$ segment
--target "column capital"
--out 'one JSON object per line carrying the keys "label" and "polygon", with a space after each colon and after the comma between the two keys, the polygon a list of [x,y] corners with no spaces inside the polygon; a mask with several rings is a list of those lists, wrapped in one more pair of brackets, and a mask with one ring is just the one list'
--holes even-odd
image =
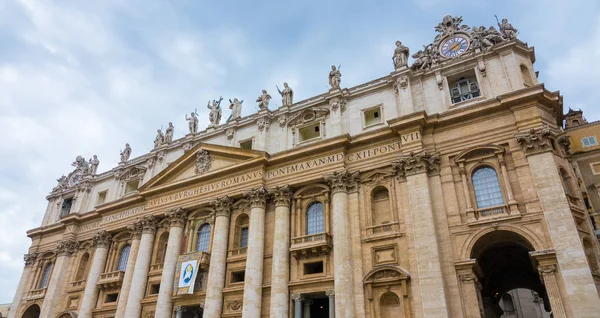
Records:
{"label": "column capital", "polygon": [[137,218],[133,223],[128,225],[127,228],[130,232],[132,236],[132,239],[140,239],[142,234],[142,225]]}
{"label": "column capital", "polygon": [[326,290],[325,293],[328,298],[333,298],[335,295],[335,290],[333,289],[328,289],[330,290]]}
{"label": "column capital", "polygon": [[231,208],[233,201],[229,196],[221,196],[223,197],[218,197],[213,201],[210,204],[215,212],[216,217],[222,216],[227,218],[230,216],[231,212]]}
{"label": "column capital", "polygon": [[180,207],[176,208],[170,209],[165,212],[166,219],[167,218],[170,225],[170,227],[179,227],[183,228],[187,219],[188,211],[187,211]]}
{"label": "column capital", "polygon": [[142,234],[155,234],[156,230],[157,221],[156,217],[151,215],[147,215],[147,216],[140,217],[135,219],[133,226],[134,231],[141,231]]}
{"label": "column capital", "polygon": [[431,154],[424,151],[419,153],[410,152],[409,154],[400,156],[397,161],[392,162],[392,165],[397,172],[399,176],[404,177],[426,172],[429,176],[438,175],[440,172],[440,155],[435,153]]}
{"label": "column capital", "polygon": [[24,254],[24,258],[25,266],[30,266],[34,264],[38,256],[38,253],[33,252],[29,252],[31,253]]}
{"label": "column capital", "polygon": [[540,275],[541,276],[550,275],[554,275],[554,274],[556,270],[556,264],[550,264],[548,265],[542,265],[538,266],[538,271]]}
{"label": "column capital", "polygon": [[555,135],[550,131],[549,127],[544,127],[536,129],[531,129],[527,132],[517,133],[515,137],[517,141],[521,146],[526,155],[531,155],[548,151],[552,151],[552,142],[551,138]]}
{"label": "column capital", "polygon": [[271,191],[272,197],[276,207],[279,206],[284,206],[289,207],[291,201],[292,193],[288,185],[282,185],[284,186],[279,186],[274,189]]}
{"label": "column capital", "polygon": [[97,232],[92,239],[92,245],[96,247],[97,248],[108,248],[111,242],[112,234],[104,230],[103,231]]}
{"label": "column capital", "polygon": [[297,301],[304,301],[304,296],[301,294],[292,294],[291,296],[292,300]]}
{"label": "column capital", "polygon": [[59,256],[70,256],[74,254],[77,250],[79,246],[79,242],[76,240],[72,238],[68,238],[61,241],[60,241],[56,247],[56,254]]}
{"label": "column capital", "polygon": [[263,208],[263,210],[266,206],[266,201],[269,194],[267,190],[264,186],[260,186],[260,187],[245,192],[244,195],[245,199],[249,201],[251,208]]}
{"label": "column capital", "polygon": [[325,181],[328,183],[332,190],[332,193],[341,192],[347,192],[356,189],[358,185],[360,171],[356,171],[351,173],[346,170],[340,170],[324,176]]}
{"label": "column capital", "polygon": [[460,280],[464,283],[475,283],[479,282],[479,280],[477,276],[473,273],[467,273],[463,274],[460,274],[458,275]]}

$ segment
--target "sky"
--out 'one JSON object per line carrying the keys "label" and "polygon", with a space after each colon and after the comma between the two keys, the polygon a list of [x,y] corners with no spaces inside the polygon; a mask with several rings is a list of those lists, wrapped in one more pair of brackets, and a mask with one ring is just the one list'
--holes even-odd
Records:
{"label": "sky", "polygon": [[[600,88],[600,0],[465,1],[461,0],[365,1],[270,1],[104,0],[100,1],[0,0],[0,127],[6,134],[0,143],[0,295],[0,303],[11,303],[24,265],[23,255],[32,243],[25,231],[40,226],[47,204],[45,197],[56,184],[57,178],[72,171],[71,164],[78,154],[88,158],[96,154],[100,160],[99,173],[117,165],[120,150],[127,141],[133,149],[132,158],[144,154],[152,148],[156,130],[171,121],[175,126],[175,138],[182,138],[187,128],[185,114],[197,108],[202,128],[208,125],[206,101],[220,97],[245,99],[243,115],[254,113],[257,108],[252,101],[266,88],[275,97],[276,87],[287,81],[294,90],[296,102],[327,91],[327,77],[331,65],[342,65],[342,87],[351,87],[389,74],[393,69],[391,58],[396,40],[400,40],[414,53],[433,40],[435,27],[446,14],[462,16],[464,25],[496,25],[495,15],[507,18],[519,31],[519,39],[536,48],[535,68],[547,89],[562,92],[565,108],[582,109],[588,120],[600,120]],[[272,109],[280,104],[277,96],[272,102]]]}

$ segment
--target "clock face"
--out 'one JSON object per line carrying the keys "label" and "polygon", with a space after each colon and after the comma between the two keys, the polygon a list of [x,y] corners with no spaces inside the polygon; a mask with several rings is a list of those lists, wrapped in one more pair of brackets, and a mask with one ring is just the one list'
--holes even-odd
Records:
{"label": "clock face", "polygon": [[80,173],[76,172],[77,173],[73,173],[69,179],[69,185],[72,186],[76,185],[81,181],[82,175]]}
{"label": "clock face", "polygon": [[459,36],[453,36],[443,42],[441,47],[440,52],[443,56],[451,58],[456,57],[466,52],[469,46],[469,41],[465,37]]}

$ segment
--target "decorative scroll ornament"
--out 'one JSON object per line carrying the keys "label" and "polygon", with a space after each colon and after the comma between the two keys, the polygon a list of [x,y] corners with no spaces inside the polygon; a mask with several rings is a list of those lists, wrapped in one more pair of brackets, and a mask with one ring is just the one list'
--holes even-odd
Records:
{"label": "decorative scroll ornament", "polygon": [[56,254],[59,256],[70,256],[74,254],[77,250],[79,246],[79,242],[72,238],[68,238],[70,239],[61,240],[63,241],[59,242],[56,248]]}
{"label": "decorative scroll ornament", "polygon": [[412,152],[408,155],[399,157],[397,161],[392,163],[393,167],[397,172],[400,177],[404,177],[417,174],[426,172],[430,176],[439,174],[440,168],[440,158],[438,154],[430,154],[425,151],[421,153],[416,154]]}
{"label": "decorative scroll ornament", "polygon": [[165,212],[165,215],[169,222],[171,228],[172,227],[184,227],[187,219],[188,211],[184,210],[185,209],[178,207],[180,208],[174,208],[169,210]]}
{"label": "decorative scroll ornament", "polygon": [[235,300],[227,301],[226,304],[226,308],[230,311],[237,311],[241,310],[243,305],[243,301],[241,299],[239,300]]}
{"label": "decorative scroll ornament", "polygon": [[136,219],[133,223],[127,226],[127,229],[131,232],[132,236],[133,239],[137,239],[141,238],[142,232],[142,224]]}
{"label": "decorative scroll ornament", "polygon": [[269,194],[266,188],[262,186],[259,187],[251,190],[244,193],[244,198],[249,201],[251,208],[265,208],[266,206],[266,201]]}
{"label": "decorative scroll ornament", "polygon": [[207,150],[201,149],[196,154],[196,159],[195,163],[196,165],[195,169],[195,173],[199,175],[204,173],[211,169],[212,162],[213,160]]}
{"label": "decorative scroll ornament", "polygon": [[29,266],[34,264],[38,256],[38,253],[32,252],[30,253],[24,254],[24,258],[25,266]]}
{"label": "decorative scroll ornament", "polygon": [[226,196],[216,198],[213,202],[212,200],[211,205],[214,211],[216,216],[222,216],[229,217],[231,212],[231,209],[233,201],[230,197]]}
{"label": "decorative scroll ornament", "polygon": [[515,137],[517,141],[521,146],[523,150],[527,155],[540,153],[547,151],[552,150],[552,139],[551,141],[552,133],[548,127],[537,129],[532,129],[527,133],[521,133],[516,135]]}
{"label": "decorative scroll ornament", "polygon": [[570,148],[571,144],[569,136],[565,135],[563,135],[557,138],[557,142],[563,149],[566,155],[570,155],[571,153]]}
{"label": "decorative scroll ornament", "polygon": [[341,171],[336,171],[331,174],[324,176],[325,180],[329,185],[334,193],[342,191],[344,192],[356,189],[358,184],[359,178],[359,171],[354,172],[350,174],[346,169]]}
{"label": "decorative scroll ornament", "polygon": [[335,113],[339,109],[340,109],[342,113],[346,110],[346,107],[347,103],[344,97],[334,97],[329,100],[329,102],[331,111]]}
{"label": "decorative scroll ornament", "polygon": [[280,186],[276,187],[272,192],[271,191],[273,200],[275,202],[275,206],[285,206],[289,207],[291,200],[292,193],[288,185],[282,185],[284,186]]}
{"label": "decorative scroll ornament", "polygon": [[263,117],[257,120],[257,126],[260,132],[262,132],[264,129],[267,133],[269,131],[270,127],[270,119],[266,117]]}
{"label": "decorative scroll ornament", "polygon": [[134,229],[141,229],[142,234],[155,234],[156,230],[157,221],[156,217],[155,217],[151,215],[148,215],[143,217],[137,218],[134,222]]}
{"label": "decorative scroll ornament", "polygon": [[108,248],[111,242],[112,235],[108,232],[103,230],[94,235],[92,239],[92,245],[96,246],[97,248],[99,247]]}

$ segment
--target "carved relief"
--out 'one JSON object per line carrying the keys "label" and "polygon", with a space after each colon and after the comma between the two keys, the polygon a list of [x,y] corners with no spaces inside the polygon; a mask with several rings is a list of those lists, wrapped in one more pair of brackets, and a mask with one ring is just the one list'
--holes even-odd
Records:
{"label": "carved relief", "polygon": [[416,154],[412,152],[408,155],[399,157],[398,161],[391,163],[396,170],[399,176],[402,177],[413,175],[426,172],[430,176],[439,174],[440,168],[440,158],[438,154],[430,154],[425,151],[421,153]]}
{"label": "carved relief", "polygon": [[522,147],[524,152],[529,155],[534,154],[540,153],[546,151],[552,150],[552,139],[551,141],[552,133],[548,127],[537,129],[532,129],[527,133],[521,133],[516,135],[515,137],[517,141]]}
{"label": "carved relief", "polygon": [[101,231],[97,233],[96,233],[92,239],[92,245],[98,247],[108,248],[110,245],[112,236],[110,232],[105,231]]}
{"label": "carved relief", "polygon": [[341,171],[336,171],[331,174],[324,176],[325,180],[331,188],[333,193],[340,191],[348,191],[355,190],[357,187],[359,179],[359,171],[354,172],[350,174],[346,169]]}
{"label": "carved relief", "polygon": [[229,217],[231,212],[231,208],[233,201],[232,199],[227,196],[222,196],[224,197],[219,197],[215,199],[215,200],[211,202],[211,205],[215,212],[216,217],[217,216],[222,216]]}
{"label": "carved relief", "polygon": [[538,269],[540,276],[550,275],[554,275],[554,274],[556,270],[556,266],[555,264],[551,264],[549,265],[543,265],[538,267]]}
{"label": "carved relief", "polygon": [[346,106],[347,104],[346,100],[342,97],[335,97],[331,99],[330,98],[329,103],[331,111],[335,112],[339,109],[340,109],[342,113],[346,110]]}
{"label": "carved relief", "polygon": [[234,136],[234,129],[232,128],[228,128],[226,131],[226,135],[228,140],[232,140]]}
{"label": "carved relief", "polygon": [[72,238],[68,238],[70,239],[65,239],[58,243],[57,247],[56,248],[56,254],[59,256],[70,256],[74,254],[77,250],[79,246],[79,242]]}
{"label": "carved relief", "polygon": [[195,168],[195,173],[198,174],[202,174],[210,170],[212,163],[213,160],[207,150],[201,149],[196,153]]}
{"label": "carved relief", "polygon": [[249,201],[251,208],[263,208],[263,210],[266,206],[266,200],[269,195],[269,194],[266,188],[261,186],[261,187],[256,188],[251,190],[244,193],[244,198]]}
{"label": "carved relief", "polygon": [[141,233],[144,234],[155,234],[156,230],[157,221],[156,217],[155,217],[151,215],[148,215],[143,217],[137,218],[134,222],[134,228],[137,229],[141,229]]}
{"label": "carved relief", "polygon": [[149,311],[144,311],[142,314],[142,318],[155,318],[155,311],[153,310]]}
{"label": "carved relief", "polygon": [[257,120],[257,126],[260,132],[264,132],[262,131],[265,130],[265,132],[268,132],[270,128],[270,119],[266,117],[263,117]]}
{"label": "carved relief", "polygon": [[24,254],[24,258],[25,266],[29,266],[34,264],[38,256],[38,253],[32,252],[30,253]]}
{"label": "carved relief", "polygon": [[165,215],[168,220],[170,227],[179,227],[183,228],[184,227],[187,220],[188,211],[184,210],[185,209],[178,207],[180,208],[174,208],[169,210],[165,212]]}
{"label": "carved relief", "polygon": [[280,128],[286,127],[285,126],[287,122],[287,117],[286,115],[282,115],[278,117],[278,120]]}
{"label": "carved relief", "polygon": [[408,86],[408,80],[409,82],[408,76],[404,75],[400,76],[394,81],[394,84],[395,92],[399,94],[400,90],[405,91]]}
{"label": "carved relief", "polygon": [[240,311],[242,308],[243,302],[240,298],[240,300],[235,300],[227,301],[226,303],[226,307],[228,311]]}

